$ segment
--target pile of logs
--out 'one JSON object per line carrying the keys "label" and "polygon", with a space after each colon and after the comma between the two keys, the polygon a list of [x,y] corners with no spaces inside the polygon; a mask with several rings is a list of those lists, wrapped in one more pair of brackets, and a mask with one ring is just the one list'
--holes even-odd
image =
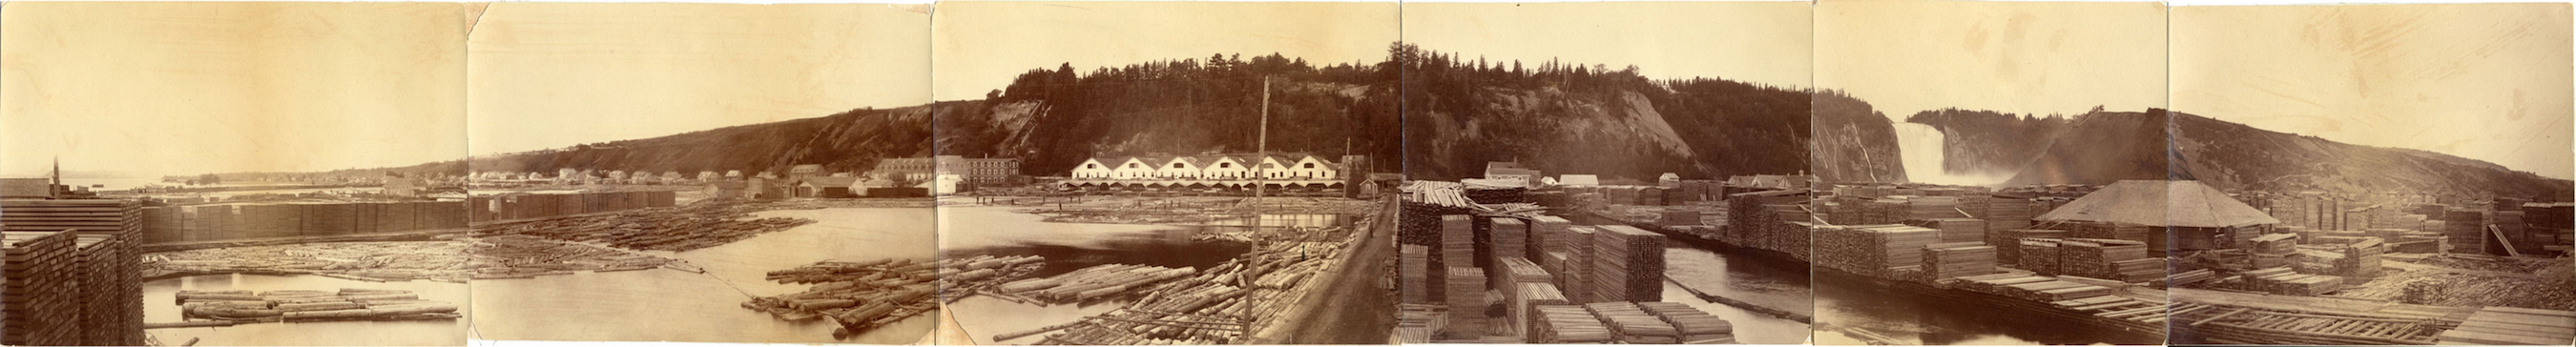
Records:
{"label": "pile of logs", "polygon": [[675,207],[646,208],[611,214],[588,215],[479,226],[471,234],[477,236],[500,235],[531,235],[566,241],[601,243],[620,248],[639,250],[687,251],[731,243],[765,233],[779,231],[816,222],[810,219],[792,218],[771,218],[749,219],[750,213],[766,209],[765,205],[709,202]]}
{"label": "pile of logs", "polygon": [[[1268,327],[1271,318],[1295,307],[1326,304],[1301,302],[1323,271],[1342,261],[1341,253],[1360,233],[1351,233],[1346,237],[1330,241],[1289,241],[1284,238],[1312,236],[1282,235],[1260,235],[1271,240],[1236,258],[1204,269],[1187,268],[1166,270],[1162,274],[1181,273],[1180,277],[1132,287],[1132,294],[1141,296],[1122,308],[1067,323],[1027,331],[995,335],[994,342],[1061,331],[1044,337],[1036,344],[1126,345],[1167,344],[1216,344],[1245,342],[1246,334]],[[1020,289],[1043,291],[1068,285],[1061,282],[1048,286],[1036,282]],[[1363,220],[1358,225],[1375,225],[1371,220]],[[1482,280],[1465,282],[1482,285]]]}
{"label": "pile of logs", "polygon": [[905,260],[877,260],[853,262],[829,261],[767,273],[767,279],[783,283],[815,285],[803,292],[767,297],[757,297],[740,305],[744,308],[768,313],[781,320],[803,321],[825,316],[841,326],[835,335],[850,335],[934,310],[937,304],[931,297],[937,284],[932,264]]}
{"label": "pile of logs", "polygon": [[656,256],[596,246],[547,239],[525,235],[498,235],[467,240],[473,279],[480,280],[526,278],[541,276],[572,274],[576,271],[610,272],[652,269],[672,264],[673,260]]}
{"label": "pile of logs", "polygon": [[449,320],[458,318],[456,303],[421,300],[418,295],[406,290],[344,288],[337,291],[307,290],[282,290],[255,293],[247,290],[184,290],[174,296],[185,318],[232,321],[238,323],[294,321],[347,320]]}
{"label": "pile of logs", "polygon": [[1124,264],[1103,264],[1076,270],[1048,278],[1032,278],[1003,283],[992,287],[988,292],[998,294],[1003,297],[1022,298],[1041,305],[1085,302],[1109,297],[1144,288],[1153,284],[1191,276],[1197,273],[1196,268],[1177,268]]}

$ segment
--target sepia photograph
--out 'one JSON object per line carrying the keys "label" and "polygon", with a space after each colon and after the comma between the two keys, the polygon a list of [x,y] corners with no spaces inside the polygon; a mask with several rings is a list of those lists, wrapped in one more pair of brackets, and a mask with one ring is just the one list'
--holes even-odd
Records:
{"label": "sepia photograph", "polygon": [[1387,59],[1402,72],[1405,156],[1398,278],[1402,296],[1399,329],[1404,343],[1556,344],[1805,344],[1814,307],[1808,287],[1806,236],[1783,231],[1806,218],[1795,205],[1805,200],[1811,13],[1804,2],[1710,2],[1702,3],[1407,3],[1404,14],[1405,39]]}
{"label": "sepia photograph", "polygon": [[2571,122],[2571,20],[2567,3],[2179,7],[2173,11],[2172,176],[2204,182],[2211,194],[2174,198],[2173,219],[2206,217],[2229,222],[2214,229],[2173,227],[2170,321],[2175,345],[2568,345],[2576,333],[2576,264],[2570,261],[2571,171],[2576,171]]}
{"label": "sepia photograph", "polygon": [[2295,4],[2236,2],[1920,0],[1506,2],[970,1],[893,3],[379,2],[0,2],[0,346],[428,346],[676,343],[734,345],[1288,345],[1501,344],[2002,345],[2576,345],[2576,7],[2567,3]]}
{"label": "sepia photograph", "polygon": [[945,2],[934,19],[934,97],[939,163],[971,170],[954,190],[939,191],[940,251],[943,267],[941,296],[955,329],[943,328],[941,345],[1389,344],[1394,320],[1394,288],[1383,277],[1393,258],[1390,176],[1399,169],[1398,87],[1386,47],[1397,40],[1397,3],[1063,2]]}
{"label": "sepia photograph", "polygon": [[468,281],[480,271],[460,236],[471,229],[461,183],[467,146],[464,107],[466,6],[454,3],[51,2],[9,3],[0,18],[0,161],[0,231],[5,237],[7,288],[0,292],[0,344],[138,346],[465,345],[471,313]]}
{"label": "sepia photograph", "polygon": [[928,6],[871,4],[796,4],[792,5],[495,3],[478,8],[478,21],[466,42],[465,116],[472,156],[465,163],[466,204],[472,207],[474,229],[458,238],[472,256],[475,338],[490,340],[895,344],[924,343],[937,323],[935,298],[939,260],[929,194],[956,182],[943,179],[961,172],[932,158],[928,79]]}
{"label": "sepia photograph", "polygon": [[2160,227],[2205,227],[2206,217],[2186,218],[2168,192],[2200,199],[2213,192],[2203,184],[2167,175],[2167,7],[2155,2],[1919,2],[1826,0],[1816,3],[1815,192],[1805,208],[1815,216],[1810,226],[1816,305],[1816,345],[2154,345],[2166,342],[2165,293],[2154,283],[2167,277]]}

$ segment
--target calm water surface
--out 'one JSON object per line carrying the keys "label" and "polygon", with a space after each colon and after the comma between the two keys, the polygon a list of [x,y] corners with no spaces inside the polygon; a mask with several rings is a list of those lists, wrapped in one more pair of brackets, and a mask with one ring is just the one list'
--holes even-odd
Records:
{"label": "calm water surface", "polygon": [[931,315],[924,315],[841,339],[831,336],[837,326],[822,318],[799,323],[784,321],[738,306],[749,298],[800,292],[810,286],[766,282],[765,273],[827,260],[904,259],[931,259],[935,243],[931,209],[839,208],[818,210],[763,211],[756,216],[810,218],[818,222],[725,245],[678,253],[660,252],[705,268],[706,274],[661,269],[473,282],[476,327],[484,340],[558,340],[894,344],[918,342],[935,325]]}

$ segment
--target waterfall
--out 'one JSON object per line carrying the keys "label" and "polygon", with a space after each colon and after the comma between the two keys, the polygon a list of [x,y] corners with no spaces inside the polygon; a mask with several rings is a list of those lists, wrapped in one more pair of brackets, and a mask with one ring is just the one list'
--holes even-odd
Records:
{"label": "waterfall", "polygon": [[1894,128],[1902,157],[1902,166],[1911,182],[1950,185],[1986,185],[1999,183],[2007,178],[1990,175],[1958,174],[1944,168],[1945,153],[1944,148],[1945,134],[1938,129],[1929,125],[1909,122],[1896,122]]}

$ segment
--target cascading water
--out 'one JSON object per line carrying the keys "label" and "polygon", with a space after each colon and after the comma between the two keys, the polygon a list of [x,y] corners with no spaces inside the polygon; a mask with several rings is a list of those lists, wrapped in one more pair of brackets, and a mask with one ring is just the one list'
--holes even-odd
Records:
{"label": "cascading water", "polygon": [[1901,153],[1903,167],[1910,181],[1916,183],[1952,185],[1987,185],[2001,182],[2005,178],[1986,175],[1977,175],[1953,173],[1944,168],[1945,152],[1944,148],[1945,134],[1936,128],[1925,124],[1905,122],[1896,122],[1894,127]]}

